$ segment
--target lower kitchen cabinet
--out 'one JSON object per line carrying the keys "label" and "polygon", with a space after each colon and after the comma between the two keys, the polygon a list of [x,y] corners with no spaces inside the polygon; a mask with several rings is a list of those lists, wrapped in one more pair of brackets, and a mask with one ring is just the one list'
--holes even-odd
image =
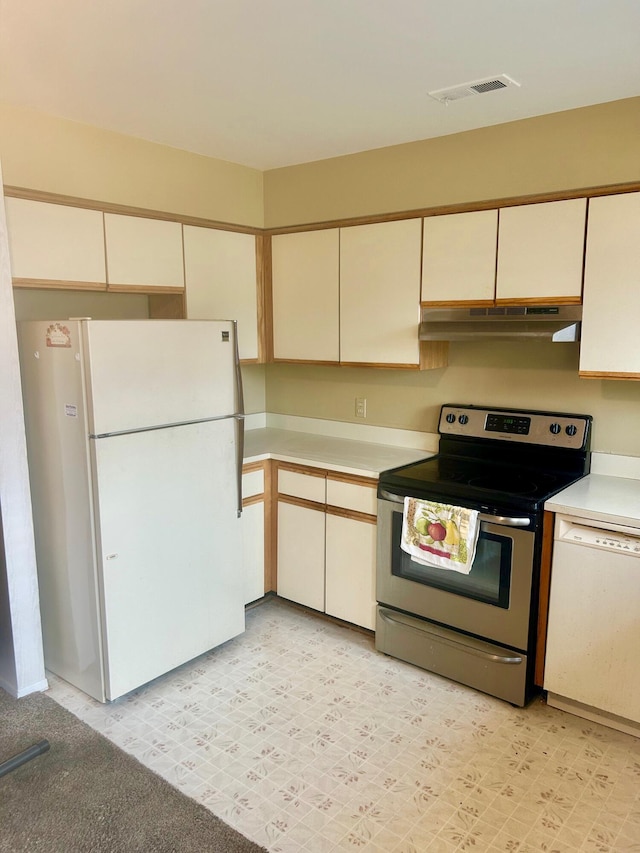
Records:
{"label": "lower kitchen cabinet", "polygon": [[250,463],[243,467],[243,508],[240,522],[242,530],[242,564],[244,576],[244,604],[249,603],[263,597],[265,593],[265,554],[266,548],[265,531],[265,472],[262,463]]}
{"label": "lower kitchen cabinet", "polygon": [[376,532],[375,518],[365,521],[341,515],[335,515],[328,511],[326,517],[325,586],[325,613],[372,630],[375,626],[376,597],[375,592]]}
{"label": "lower kitchen cabinet", "polygon": [[278,463],[277,591],[280,596],[360,626],[373,630],[375,609],[376,503],[376,480],[286,463]]}
{"label": "lower kitchen cabinet", "polygon": [[278,506],[278,542],[277,591],[280,596],[323,612],[325,600],[325,519],[324,506],[313,508],[286,502],[279,497]]}

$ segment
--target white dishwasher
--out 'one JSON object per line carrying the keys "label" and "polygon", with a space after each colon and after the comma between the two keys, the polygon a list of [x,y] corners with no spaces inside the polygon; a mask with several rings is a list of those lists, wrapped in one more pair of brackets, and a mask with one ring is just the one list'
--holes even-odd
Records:
{"label": "white dishwasher", "polygon": [[558,515],[555,526],[544,685],[548,693],[547,701],[550,705],[640,737],[640,533],[640,529]]}

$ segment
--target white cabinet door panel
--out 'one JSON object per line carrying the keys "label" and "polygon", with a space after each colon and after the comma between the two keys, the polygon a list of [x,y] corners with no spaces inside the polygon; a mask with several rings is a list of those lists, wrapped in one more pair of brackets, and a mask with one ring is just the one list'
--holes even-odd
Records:
{"label": "white cabinet door panel", "polygon": [[326,525],[326,613],[369,629],[374,629],[376,601],[375,588],[376,524],[327,514]]}
{"label": "white cabinet door panel", "polygon": [[422,223],[420,218],[340,228],[340,287],[341,361],[348,363],[419,365],[419,346],[418,333],[420,296]]}
{"label": "white cabinet door panel", "polygon": [[279,595],[322,612],[325,608],[325,513],[321,510],[315,510],[279,501],[278,508],[278,546],[277,591]]}
{"label": "white cabinet door panel", "polygon": [[640,347],[638,343],[638,318],[640,314],[640,192],[591,199],[589,203],[589,219],[586,250],[582,332],[580,355],[580,372],[584,374],[608,374],[640,378]]}
{"label": "white cabinet door panel", "polygon": [[261,501],[243,508],[241,519],[242,535],[242,555],[244,586],[244,604],[249,603],[263,597],[265,593],[264,582],[264,538],[265,534],[264,519],[264,502]]}
{"label": "white cabinet door panel", "polygon": [[99,284],[106,288],[106,275],[103,212],[16,198],[5,198],[12,273],[14,278]]}
{"label": "white cabinet door panel", "polygon": [[586,213],[586,199],[582,198],[510,207],[500,210],[496,294],[497,300],[542,300],[558,298],[573,298],[579,302],[581,295]]}
{"label": "white cabinet door panel", "polygon": [[497,210],[467,212],[428,217],[424,219],[422,281],[421,301],[430,303],[455,302],[493,302],[495,295],[495,281],[498,217]]}
{"label": "white cabinet door panel", "polygon": [[258,359],[258,318],[257,295],[256,242],[255,235],[184,225],[184,236],[187,319],[227,319],[236,320],[238,324],[239,350],[241,359]]}
{"label": "white cabinet door panel", "polygon": [[105,213],[105,232],[109,286],[117,288],[121,286],[159,288],[165,287],[184,288],[184,267],[182,241],[182,227],[180,223],[125,215]]}
{"label": "white cabinet door panel", "polygon": [[274,358],[295,361],[339,361],[339,228],[326,230],[277,235],[272,238],[272,279]]}

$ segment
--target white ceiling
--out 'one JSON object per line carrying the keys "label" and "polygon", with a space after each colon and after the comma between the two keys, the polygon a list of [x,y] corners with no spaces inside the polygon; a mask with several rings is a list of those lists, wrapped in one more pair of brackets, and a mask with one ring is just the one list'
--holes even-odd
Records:
{"label": "white ceiling", "polygon": [[[563,110],[640,95],[640,0],[287,0],[0,0],[0,100],[263,170],[432,137]],[[444,106],[426,92],[506,73],[522,86],[475,96]]]}

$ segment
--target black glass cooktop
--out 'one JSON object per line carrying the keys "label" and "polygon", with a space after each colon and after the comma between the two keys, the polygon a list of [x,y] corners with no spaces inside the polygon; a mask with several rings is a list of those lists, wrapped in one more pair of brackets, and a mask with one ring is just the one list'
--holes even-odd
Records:
{"label": "black glass cooktop", "polygon": [[583,473],[569,472],[557,472],[519,465],[501,465],[497,463],[439,454],[424,461],[382,473],[379,487],[398,494],[408,494],[428,500],[441,500],[445,502],[474,502],[484,505],[516,506],[535,509],[548,498],[581,477]]}

